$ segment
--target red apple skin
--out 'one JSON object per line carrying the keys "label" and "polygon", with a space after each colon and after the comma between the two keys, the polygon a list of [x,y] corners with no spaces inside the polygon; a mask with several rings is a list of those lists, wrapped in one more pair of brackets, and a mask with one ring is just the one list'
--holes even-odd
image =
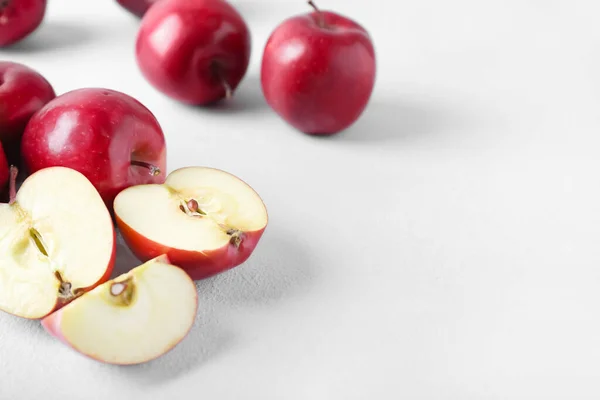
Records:
{"label": "red apple skin", "polygon": [[227,96],[226,86],[234,91],[245,75],[248,67],[251,50],[250,32],[243,18],[231,4],[223,0],[162,0],[150,8],[143,17],[136,42],[136,61],[143,75],[150,84],[169,97],[184,103],[194,105],[206,105],[217,101]]}
{"label": "red apple skin", "polygon": [[4,0],[0,2],[0,47],[6,47],[18,42],[25,38],[35,31],[40,25],[44,18],[46,10],[46,0]]}
{"label": "red apple skin", "polygon": [[26,126],[32,115],[50,101],[56,97],[53,87],[40,73],[25,65],[18,63],[6,61],[0,61],[0,105],[0,141],[3,145],[10,164],[19,165],[20,155],[20,141]]}
{"label": "red apple skin", "polygon": [[218,249],[202,252],[187,251],[168,247],[153,241],[142,235],[123,222],[117,215],[116,221],[124,240],[134,255],[143,262],[150,260],[162,254],[166,254],[173,264],[186,271],[192,280],[201,280],[229,270],[245,262],[250,256],[256,247],[265,229],[249,232],[244,232],[242,241],[238,249],[230,243]]}
{"label": "red apple skin", "polygon": [[7,186],[9,180],[10,174],[9,166],[1,143],[0,144],[0,194],[4,193]]}
{"label": "red apple skin", "polygon": [[[44,168],[54,166],[63,166],[77,170],[87,177],[99,192],[112,215],[112,206],[114,198],[120,191],[130,186],[149,183],[163,183],[166,175],[166,147],[164,135],[158,121],[148,109],[135,99],[121,92],[99,88],[83,88],[66,93],[52,100],[32,117],[25,130],[22,140],[21,153],[27,169],[32,173]],[[161,172],[154,176],[148,168],[132,164],[132,160],[144,162],[158,167]]]}
{"label": "red apple skin", "polygon": [[[261,68],[261,81],[263,93],[267,102],[274,111],[288,123],[300,131],[314,135],[331,135],[346,129],[358,119],[368,104],[375,83],[376,69],[375,51],[369,34],[361,25],[341,15],[326,10],[293,17],[288,19],[279,25],[270,36],[264,50]],[[320,26],[321,17],[325,27]]]}
{"label": "red apple skin", "polygon": [[118,4],[127,10],[132,14],[140,18],[141,18],[152,5],[159,0],[116,0]]}

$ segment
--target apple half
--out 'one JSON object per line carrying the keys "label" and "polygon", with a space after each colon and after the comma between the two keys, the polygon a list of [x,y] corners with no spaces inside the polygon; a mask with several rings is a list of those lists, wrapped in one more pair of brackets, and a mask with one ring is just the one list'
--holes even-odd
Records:
{"label": "apple half", "polygon": [[198,299],[195,284],[182,269],[170,264],[169,259],[164,255],[151,260],[112,280],[102,284],[42,320],[43,328],[62,342],[84,355],[96,360],[111,364],[126,365],[143,363],[162,356],[171,350],[184,339],[192,327],[196,316]]}
{"label": "apple half", "polygon": [[259,195],[249,186],[237,177],[225,171],[206,167],[186,167],[174,171],[168,175],[164,184],[149,184],[133,186],[121,191],[114,201],[115,219],[125,241],[134,254],[143,262],[166,253],[172,263],[182,268],[195,280],[204,279],[239,265],[248,259],[257,245],[268,223],[267,210]]}
{"label": "apple half", "polygon": [[17,169],[12,166],[10,180],[10,203],[0,204],[0,309],[11,314],[30,319],[40,319],[108,279],[113,269],[116,251],[115,231],[111,217],[99,193],[85,176],[75,170],[63,167],[52,167],[40,170],[27,178],[16,193],[16,181]]}

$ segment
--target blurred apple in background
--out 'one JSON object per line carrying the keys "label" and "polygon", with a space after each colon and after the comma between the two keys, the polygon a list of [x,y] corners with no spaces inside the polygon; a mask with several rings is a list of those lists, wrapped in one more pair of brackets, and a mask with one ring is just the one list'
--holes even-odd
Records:
{"label": "blurred apple in background", "polygon": [[18,42],[25,38],[35,31],[43,21],[46,11],[46,0],[0,0],[0,47],[8,46]]}
{"label": "blurred apple in background", "polygon": [[137,100],[126,94],[113,90],[98,88],[82,88],[63,94],[50,102],[33,116],[27,126],[22,141],[22,154],[25,165],[30,173],[47,167],[60,166],[72,168],[84,174],[98,190],[111,211],[114,197],[122,190],[132,185],[164,182],[166,174],[166,149],[165,140],[161,127],[152,113]]}
{"label": "blurred apple in background", "polygon": [[328,11],[320,11],[312,2],[308,3],[315,8],[314,12],[290,18],[279,25],[270,36],[264,50],[261,73],[261,80],[263,92],[268,103],[274,111],[295,128],[308,134],[321,135],[333,134],[347,128],[359,118],[367,105],[374,87],[376,71],[375,51],[369,33],[356,22],[342,15]]}
{"label": "blurred apple in background", "polygon": [[120,4],[123,8],[127,10],[134,15],[141,18],[150,7],[159,0],[116,0],[118,4]]}
{"label": "blurred apple in background", "polygon": [[251,49],[250,32],[243,18],[230,3],[222,0],[161,0],[152,6],[143,17],[136,44],[136,55],[139,68],[150,84],[166,95],[181,102],[194,105],[205,105],[231,96],[243,78],[248,68]]}

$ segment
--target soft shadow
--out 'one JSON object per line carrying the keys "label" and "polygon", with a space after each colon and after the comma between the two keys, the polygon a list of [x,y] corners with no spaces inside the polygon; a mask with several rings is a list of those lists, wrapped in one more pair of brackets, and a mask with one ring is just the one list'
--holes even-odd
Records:
{"label": "soft shadow", "polygon": [[117,229],[117,244],[115,265],[112,273],[110,279],[113,279],[123,274],[128,272],[132,269],[141,264],[140,260],[138,260],[125,243],[120,232]]}
{"label": "soft shadow", "polygon": [[238,86],[230,99],[223,99],[213,104],[202,107],[211,112],[236,113],[254,113],[260,110],[266,110],[268,107],[263,95],[259,76],[254,74],[246,76]]}
{"label": "soft shadow", "polygon": [[298,242],[294,242],[292,236],[283,235],[277,231],[270,231],[268,227],[252,256],[246,263],[212,278],[198,282],[201,299],[237,307],[249,307],[268,304],[307,289],[310,285],[314,278],[314,272],[311,270],[307,252],[299,246]]}
{"label": "soft shadow", "polygon": [[2,53],[51,52],[65,48],[81,46],[87,43],[93,38],[92,27],[89,27],[69,21],[46,21],[35,31],[31,35],[9,47],[2,49]]}
{"label": "soft shadow", "polygon": [[337,135],[330,137],[334,140],[364,142],[377,142],[410,140],[427,135],[431,135],[443,129],[453,129],[461,122],[459,117],[448,110],[432,104],[412,103],[397,99],[377,99],[369,103],[360,118],[351,126]]}
{"label": "soft shadow", "polygon": [[291,236],[284,236],[279,232],[266,231],[254,254],[245,264],[214,277],[197,282],[198,294],[198,312],[195,324],[186,338],[169,353],[148,363],[130,367],[102,366],[98,368],[109,368],[127,379],[134,379],[144,385],[160,384],[186,374],[213,360],[220,355],[230,350],[235,344],[236,335],[227,322],[231,314],[227,310],[267,305],[307,289],[313,279],[307,254],[302,248],[298,247]]}

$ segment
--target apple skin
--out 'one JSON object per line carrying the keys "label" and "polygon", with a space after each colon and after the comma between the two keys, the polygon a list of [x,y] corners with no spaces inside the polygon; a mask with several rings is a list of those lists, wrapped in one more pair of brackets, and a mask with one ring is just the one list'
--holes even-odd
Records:
{"label": "apple skin", "polygon": [[35,31],[43,21],[46,11],[46,0],[4,0],[0,2],[0,47],[6,47],[18,42],[25,38]]}
{"label": "apple skin", "polygon": [[251,50],[250,32],[243,18],[232,5],[223,0],[161,0],[150,8],[142,19],[136,42],[136,58],[138,66],[146,80],[162,93],[180,102],[192,105],[206,105],[227,97],[235,90],[245,75],[248,67]]}
{"label": "apple skin", "polygon": [[56,97],[53,87],[40,73],[25,65],[18,63],[6,61],[0,61],[0,102],[1,106],[0,111],[0,141],[3,145],[10,164],[19,165],[20,157],[20,141],[26,126],[31,116],[50,101]]}
{"label": "apple skin", "polygon": [[[152,113],[143,105],[132,97],[117,91],[99,88],[84,88],[71,91],[55,98],[34,115],[27,125],[22,139],[21,152],[26,167],[30,173],[51,166],[63,166],[77,170],[89,179],[99,192],[111,213],[114,197],[122,190],[132,185],[151,183],[163,183],[166,175],[166,147],[164,135],[158,122]],[[149,169],[131,164],[133,158],[139,162],[144,162],[158,167],[161,172],[154,176]]]}
{"label": "apple skin", "polygon": [[256,231],[244,232],[242,241],[239,248],[229,244],[215,250],[200,252],[175,249],[153,241],[142,235],[123,222],[120,218],[116,216],[117,225],[127,246],[138,259],[144,262],[166,253],[172,264],[178,266],[188,273],[192,280],[201,280],[229,270],[243,263],[250,257],[257,245],[266,227]]}
{"label": "apple skin", "polygon": [[9,166],[1,143],[0,144],[0,194],[4,192],[8,183],[10,174]]}
{"label": "apple skin", "polygon": [[159,0],[116,0],[118,4],[131,13],[139,18],[141,18],[152,5]]}
{"label": "apple skin", "polygon": [[[375,83],[376,69],[375,51],[369,34],[361,25],[341,15],[327,11],[319,11],[293,17],[286,20],[277,27],[270,36],[264,50],[261,68],[261,81],[263,93],[269,106],[288,123],[300,131],[314,135],[331,135],[346,129],[358,119],[368,104]],[[325,27],[320,26],[321,17]]]}

